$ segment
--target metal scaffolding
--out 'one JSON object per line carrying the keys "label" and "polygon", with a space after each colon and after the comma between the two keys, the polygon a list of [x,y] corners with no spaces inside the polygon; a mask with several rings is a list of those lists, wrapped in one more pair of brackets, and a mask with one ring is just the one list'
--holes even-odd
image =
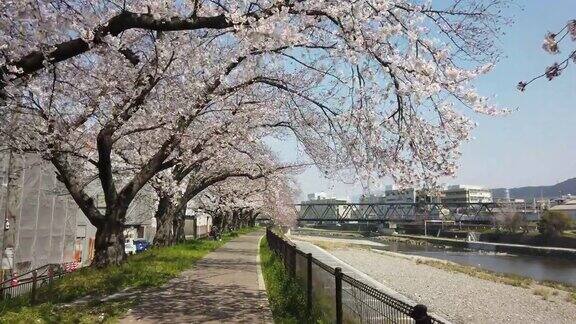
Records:
{"label": "metal scaffolding", "polygon": [[68,194],[64,186],[57,180],[54,168],[49,164],[42,161],[39,157],[29,154],[14,154],[7,151],[0,154],[0,182],[2,186],[0,193],[0,215],[3,221],[3,228],[0,239],[1,243],[2,270],[8,275],[12,272],[21,273],[48,264],[60,264],[75,261],[84,254],[83,250],[85,245],[90,245],[82,241],[94,236],[95,229],[88,221]]}

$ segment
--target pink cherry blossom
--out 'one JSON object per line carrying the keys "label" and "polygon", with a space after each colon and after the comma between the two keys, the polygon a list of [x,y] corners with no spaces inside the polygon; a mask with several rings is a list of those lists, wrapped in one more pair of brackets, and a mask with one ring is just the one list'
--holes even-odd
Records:
{"label": "pink cherry blossom", "polygon": [[[456,171],[462,143],[469,140],[475,114],[500,115],[508,113],[474,88],[474,79],[488,72],[499,55],[495,42],[508,18],[501,15],[505,0],[467,0],[441,5],[409,0],[341,1],[167,1],[133,0],[120,6],[114,2],[72,1],[13,1],[1,2],[0,41],[3,45],[0,68],[1,141],[14,150],[38,154],[54,165],[61,180],[83,212],[99,230],[96,242],[96,265],[122,262],[122,233],[116,233],[138,193],[151,185],[162,197],[188,202],[199,194],[188,188],[198,188],[217,171],[247,173],[280,166],[278,159],[268,152],[265,138],[295,139],[303,157],[299,163],[312,163],[332,178],[359,178],[365,181],[390,177],[400,185],[427,183]],[[276,216],[289,199],[281,198],[283,184],[270,191],[265,179],[241,185],[259,192],[246,198]],[[92,197],[97,193],[105,196],[105,209],[97,208]],[[241,160],[233,148],[239,148],[257,158]],[[276,183],[290,183],[289,177]]]}

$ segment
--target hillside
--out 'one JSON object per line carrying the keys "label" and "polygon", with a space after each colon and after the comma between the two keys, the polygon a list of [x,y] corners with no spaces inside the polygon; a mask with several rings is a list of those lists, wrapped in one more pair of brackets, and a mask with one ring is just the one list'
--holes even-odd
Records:
{"label": "hillside", "polygon": [[[569,194],[576,195],[576,178],[572,178],[556,184],[548,186],[531,186],[512,188],[509,189],[511,198],[517,198],[529,200],[542,197],[547,198],[551,198],[558,197],[562,195]],[[505,197],[505,188],[497,188],[492,190],[493,196],[496,197]]]}

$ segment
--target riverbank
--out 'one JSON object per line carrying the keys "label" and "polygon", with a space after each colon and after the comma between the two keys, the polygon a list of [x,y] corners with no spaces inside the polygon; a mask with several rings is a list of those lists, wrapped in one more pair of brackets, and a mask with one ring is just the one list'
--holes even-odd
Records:
{"label": "riverbank", "polygon": [[[441,245],[446,245],[469,249],[486,251],[490,252],[507,253],[555,257],[576,260],[576,249],[572,248],[549,247],[525,245],[520,244],[498,243],[474,241],[467,241],[463,240],[437,237],[414,235],[396,234],[389,237],[395,237],[413,240],[419,240]],[[379,236],[377,239],[386,240],[389,236]]]}
{"label": "riverbank", "polygon": [[530,256],[501,253],[477,251],[441,245],[434,245],[425,241],[393,236],[381,237],[369,240],[352,237],[347,238],[311,235],[296,235],[297,239],[309,241],[327,250],[338,248],[350,247],[383,251],[397,252],[406,257],[411,256],[418,256],[424,259],[436,260],[441,262],[448,261],[454,265],[451,269],[459,269],[466,273],[481,274],[480,278],[491,278],[501,282],[508,282],[515,285],[521,285],[525,282],[537,282],[542,285],[559,288],[565,286],[567,291],[576,292],[576,263],[570,260],[538,256]]}
{"label": "riverbank", "polygon": [[[576,261],[576,247],[573,247],[567,243],[575,238],[570,237],[563,241],[568,247],[522,244],[522,240],[516,239],[517,243],[504,241],[500,242],[480,241],[475,241],[471,242],[461,239],[410,234],[379,235],[371,232],[345,231],[338,231],[313,228],[301,228],[294,231],[297,234],[330,237],[353,238],[369,238],[369,240],[383,242],[405,242],[414,245],[422,245],[427,242],[435,245],[456,247],[458,248],[492,252],[553,257]],[[536,239],[534,242],[540,242]],[[528,240],[525,242],[533,242]]]}
{"label": "riverbank", "polygon": [[397,254],[389,252],[384,253],[350,247],[334,249],[330,251],[333,255],[387,286],[412,299],[429,306],[456,323],[576,323],[576,304],[569,301],[574,296],[569,292],[533,284],[523,287],[479,278],[463,273],[440,268],[427,263],[427,258]]}
{"label": "riverbank", "polygon": [[479,241],[495,243],[514,244],[535,246],[569,248],[576,249],[576,235],[571,232],[566,231],[562,235],[551,237],[547,237],[538,233],[511,233],[499,231],[489,231],[478,234]]}

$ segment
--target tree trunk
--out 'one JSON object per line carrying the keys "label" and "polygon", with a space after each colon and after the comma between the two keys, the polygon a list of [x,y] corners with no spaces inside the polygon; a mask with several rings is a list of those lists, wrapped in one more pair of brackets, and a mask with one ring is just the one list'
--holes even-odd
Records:
{"label": "tree trunk", "polygon": [[211,214],[212,218],[212,226],[217,226],[220,230],[221,232],[222,228],[221,226],[222,222],[222,218],[221,213],[217,212],[215,212]]}
{"label": "tree trunk", "polygon": [[173,219],[173,241],[172,239],[173,244],[180,243],[185,241],[185,234],[184,230],[185,220],[185,209],[183,210],[178,211]]}
{"label": "tree trunk", "polygon": [[236,228],[237,220],[237,216],[238,212],[235,210],[233,210],[230,215],[229,224],[228,228],[232,231],[234,231]]}
{"label": "tree trunk", "polygon": [[110,219],[98,224],[95,239],[95,247],[94,258],[91,265],[94,267],[101,268],[111,265],[118,265],[123,262],[126,258],[124,247],[125,244],[123,230],[123,223],[119,220],[123,218],[117,216],[122,212],[116,212],[115,215],[111,215]]}
{"label": "tree trunk", "polygon": [[254,212],[250,214],[249,222],[249,226],[254,227],[256,224],[256,220],[258,216],[258,213],[256,212]]}
{"label": "tree trunk", "polygon": [[227,232],[229,228],[229,212],[226,212],[222,214],[221,223],[219,227],[221,233]]}
{"label": "tree trunk", "polygon": [[157,223],[157,227],[155,236],[153,241],[153,245],[158,247],[162,247],[171,245],[173,237],[173,213],[167,212],[157,219],[156,217]]}
{"label": "tree trunk", "polygon": [[173,210],[172,205],[169,197],[161,197],[158,206],[157,210],[155,214],[156,222],[157,227],[153,242],[153,246],[162,247],[171,245],[173,237],[173,222],[174,214]]}

